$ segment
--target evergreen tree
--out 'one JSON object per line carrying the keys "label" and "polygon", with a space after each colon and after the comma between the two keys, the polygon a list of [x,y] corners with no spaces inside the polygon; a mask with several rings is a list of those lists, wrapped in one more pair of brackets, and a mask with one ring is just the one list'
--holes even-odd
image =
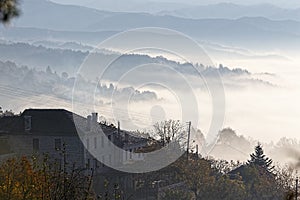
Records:
{"label": "evergreen tree", "polygon": [[5,23],[10,21],[13,18],[19,15],[20,12],[18,6],[19,0],[0,0],[0,22],[1,22]]}
{"label": "evergreen tree", "polygon": [[51,74],[53,73],[51,67],[49,65],[46,70],[46,73]]}
{"label": "evergreen tree", "polygon": [[269,172],[271,172],[274,168],[275,167],[271,164],[273,163],[272,159],[268,158],[264,153],[262,146],[259,142],[258,144],[255,148],[255,152],[251,154],[250,155],[251,159],[247,161],[249,165],[253,165],[261,167],[265,169]]}

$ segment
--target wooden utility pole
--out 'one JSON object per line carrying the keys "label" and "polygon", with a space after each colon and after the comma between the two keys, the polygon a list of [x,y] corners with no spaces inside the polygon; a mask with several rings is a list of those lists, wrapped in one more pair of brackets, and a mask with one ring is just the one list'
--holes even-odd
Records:
{"label": "wooden utility pole", "polygon": [[299,181],[297,176],[296,181],[296,186],[295,191],[296,189],[295,194],[295,200],[299,199],[298,198],[298,183]]}
{"label": "wooden utility pole", "polygon": [[189,150],[190,136],[191,124],[191,122],[188,122],[188,132],[187,145],[187,160],[188,162]]}

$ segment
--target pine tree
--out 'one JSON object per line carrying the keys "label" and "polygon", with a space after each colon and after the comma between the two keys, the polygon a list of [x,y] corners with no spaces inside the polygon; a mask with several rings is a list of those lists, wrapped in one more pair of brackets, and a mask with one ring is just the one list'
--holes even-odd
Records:
{"label": "pine tree", "polygon": [[46,73],[51,74],[53,73],[51,67],[49,65],[46,70]]}
{"label": "pine tree", "polygon": [[18,9],[19,0],[0,0],[0,24],[1,22],[4,23],[9,22],[11,19],[18,16],[20,12],[19,7]]}
{"label": "pine tree", "polygon": [[250,155],[251,159],[247,161],[249,165],[253,165],[258,166],[263,168],[269,172],[271,172],[274,168],[274,166],[272,166],[273,161],[265,155],[261,144],[259,142],[258,144],[255,148],[255,152]]}

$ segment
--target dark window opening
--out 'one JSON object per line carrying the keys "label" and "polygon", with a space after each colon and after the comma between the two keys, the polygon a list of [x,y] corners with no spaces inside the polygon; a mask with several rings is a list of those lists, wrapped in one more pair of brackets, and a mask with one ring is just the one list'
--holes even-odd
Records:
{"label": "dark window opening", "polygon": [[61,150],[61,148],[62,144],[61,139],[55,139],[54,144],[55,142],[55,150]]}
{"label": "dark window opening", "polygon": [[96,150],[97,146],[97,138],[95,136],[94,141],[94,147]]}
{"label": "dark window opening", "polygon": [[90,164],[90,159],[87,159],[87,167],[88,169],[92,166],[90,166],[91,162]]}
{"label": "dark window opening", "polygon": [[33,139],[33,151],[35,152],[39,151],[39,139],[35,139],[37,138]]}
{"label": "dark window opening", "polygon": [[87,146],[86,147],[88,151],[89,149],[89,139],[86,139],[86,144]]}

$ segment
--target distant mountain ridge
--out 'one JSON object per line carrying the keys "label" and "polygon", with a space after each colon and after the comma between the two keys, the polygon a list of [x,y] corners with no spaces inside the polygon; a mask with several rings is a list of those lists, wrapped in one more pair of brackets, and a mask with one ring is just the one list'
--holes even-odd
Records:
{"label": "distant mountain ridge", "polygon": [[[62,5],[43,0],[28,0],[23,2],[23,14],[13,23],[16,28],[24,27],[25,33],[22,30],[5,33],[11,31],[0,28],[1,35],[11,37],[11,34],[16,36],[21,35],[29,35],[31,39],[45,40],[45,37],[64,37],[65,41],[71,41],[80,42],[84,39],[96,43],[116,33],[136,28],[149,27],[158,27],[176,30],[185,34],[197,40],[202,40],[234,46],[238,46],[255,49],[268,47],[268,50],[281,48],[285,50],[298,48],[300,43],[300,22],[293,20],[271,20],[264,17],[255,16],[247,17],[247,15],[237,19],[216,18],[192,19],[167,15],[158,15],[142,13],[108,12],[80,6]],[[33,27],[35,30],[28,30]],[[43,38],[39,38],[43,34]]]}
{"label": "distant mountain ridge", "polygon": [[50,1],[44,0],[27,0],[21,2],[22,11],[21,16],[12,23],[16,26],[42,28],[56,30],[85,30],[89,24],[95,23],[101,19],[114,15],[115,13],[111,12],[103,11],[85,7],[72,5],[65,5],[54,3]]}
{"label": "distant mountain ridge", "polygon": [[103,10],[118,12],[143,12],[155,14],[170,15],[191,18],[237,18],[245,16],[255,16],[253,17],[261,16],[273,19],[293,19],[300,16],[297,12],[300,7],[300,4],[295,2],[295,5],[291,6],[286,5],[291,2],[284,2],[285,6],[283,6],[273,1],[264,1],[264,3],[258,0],[248,4],[240,1],[229,1],[225,2],[221,0],[186,1],[186,2],[157,1],[153,0],[145,1],[128,0],[125,2],[121,0],[90,0],[82,1],[60,0],[52,0],[50,1],[66,4],[73,4]]}
{"label": "distant mountain ridge", "polygon": [[273,20],[293,20],[300,21],[300,8],[288,9],[279,7],[269,4],[245,5],[241,5],[230,3],[217,3],[219,4],[214,4],[194,6],[188,6],[185,8],[178,9],[170,11],[162,11],[157,14],[164,15],[170,15],[180,17],[196,19],[211,18],[217,18],[236,19],[244,17],[264,17]]}
{"label": "distant mountain ridge", "polygon": [[[66,72],[73,76],[76,73],[79,67],[84,61],[87,55],[91,52],[87,51],[83,52],[78,50],[77,51],[69,49],[51,48],[47,48],[41,45],[37,46],[24,43],[15,43],[1,44],[0,42],[0,60],[5,61],[12,61],[19,65],[25,65],[34,68],[40,69],[44,69],[48,66],[51,66],[51,68],[59,73]],[[179,71],[183,73],[192,74],[196,71],[191,63],[180,63],[175,61],[169,60],[161,56],[155,57],[151,57],[147,55],[131,54],[126,54],[119,57],[114,63],[114,65],[119,66],[119,71],[126,70],[130,69],[135,66],[147,63],[163,63],[173,67]],[[212,68],[212,66],[199,66],[198,68],[202,70],[203,73],[209,76],[212,70],[218,70],[223,75],[251,75],[247,70],[237,69],[230,69],[226,67]],[[112,54],[116,54],[116,52],[105,53],[104,49],[103,52],[93,52],[95,54],[103,59],[109,58]]]}

